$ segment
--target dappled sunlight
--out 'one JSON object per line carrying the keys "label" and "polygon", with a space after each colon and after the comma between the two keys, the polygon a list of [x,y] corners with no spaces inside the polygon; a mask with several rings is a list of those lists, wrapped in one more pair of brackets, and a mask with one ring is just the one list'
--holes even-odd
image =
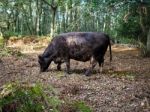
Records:
{"label": "dappled sunlight", "polygon": [[125,48],[119,47],[121,48],[117,47],[112,47],[112,49],[114,52],[118,52],[129,51],[139,51],[139,49],[137,48],[133,48],[123,47]]}
{"label": "dappled sunlight", "polygon": [[[52,111],[53,112],[150,112],[150,18],[150,0],[0,0],[0,81],[0,112],[42,112],[39,108],[41,107],[44,112]],[[35,95],[30,94],[30,92],[24,91],[24,95],[16,91],[5,96],[3,102],[1,96],[2,86],[8,83],[12,84],[12,83],[20,82],[18,83],[26,82],[30,84],[40,83],[45,87],[49,85],[53,86],[56,90],[56,94],[52,92],[51,102],[48,97],[44,98],[42,94],[39,103],[37,97],[32,100]],[[14,102],[8,99],[11,98],[15,96],[14,92],[17,96]],[[45,88],[45,93],[49,96],[49,90]],[[59,104],[58,99],[63,101],[61,106],[56,104]],[[20,97],[23,97],[22,104],[24,105],[20,105]],[[23,110],[29,107],[32,109],[30,110]],[[41,101],[43,101],[44,105],[40,106]],[[35,88],[36,93],[39,88]],[[52,103],[48,107],[48,103]],[[21,110],[18,109],[19,105]]]}
{"label": "dappled sunlight", "polygon": [[[27,37],[21,38],[13,37],[8,40],[7,47],[16,48],[14,49],[19,49],[21,52],[26,54],[31,53],[38,53],[38,54],[43,52],[44,50],[48,45],[51,39],[49,38],[51,37],[43,37],[37,38],[30,36],[32,37]],[[131,47],[127,45],[129,44],[116,44],[112,46],[112,51],[116,53],[121,52],[128,53],[137,54],[138,56],[139,52],[139,49],[135,47]]]}
{"label": "dappled sunlight", "polygon": [[117,53],[122,53],[122,55],[129,54],[127,55],[134,56],[139,56],[140,54],[140,49],[135,47],[129,47],[127,43],[127,45],[123,45],[121,44],[119,45],[118,43],[117,45],[114,45],[112,46],[112,50],[114,54]]}

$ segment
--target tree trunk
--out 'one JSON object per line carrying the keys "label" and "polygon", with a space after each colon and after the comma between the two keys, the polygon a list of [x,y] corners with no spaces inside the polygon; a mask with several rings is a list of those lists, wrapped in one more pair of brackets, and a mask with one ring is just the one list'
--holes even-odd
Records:
{"label": "tree trunk", "polygon": [[53,10],[52,25],[51,30],[51,36],[53,36],[55,32],[55,22],[56,10]]}
{"label": "tree trunk", "polygon": [[40,22],[42,10],[41,7],[42,7],[42,3],[38,0],[36,2],[36,9],[37,7],[36,12],[36,22],[35,27],[36,31],[36,35],[39,35],[40,33]]}
{"label": "tree trunk", "polygon": [[51,32],[51,36],[54,36],[55,30],[55,20],[56,16],[55,18],[57,10],[57,5],[54,0],[52,0],[51,6],[50,4],[53,14],[52,17],[52,25]]}
{"label": "tree trunk", "polygon": [[66,22],[65,18],[65,14],[63,14],[62,17],[63,19],[62,24],[63,28],[63,32],[66,32],[66,23],[64,22]]}
{"label": "tree trunk", "polygon": [[140,24],[142,31],[140,41],[145,44],[146,44],[145,33],[146,31],[145,26],[143,22],[143,17],[144,17],[140,9]]}
{"label": "tree trunk", "polygon": [[150,57],[150,28],[147,36],[147,43],[146,47],[147,51],[147,56]]}

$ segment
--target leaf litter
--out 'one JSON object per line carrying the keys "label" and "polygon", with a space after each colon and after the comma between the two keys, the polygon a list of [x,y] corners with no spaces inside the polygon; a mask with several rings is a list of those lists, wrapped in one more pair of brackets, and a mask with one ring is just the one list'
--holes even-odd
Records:
{"label": "leaf litter", "polygon": [[82,100],[86,102],[90,107],[92,107],[94,112],[109,112],[107,111],[116,112],[150,112],[150,58],[141,58],[138,54],[138,50],[134,49],[135,50],[121,50],[122,48],[119,49],[117,45],[117,48],[119,50],[113,49],[113,60],[110,66],[109,61],[109,53],[106,54],[105,59],[104,67],[102,73],[99,73],[99,68],[97,65],[91,76],[87,77],[84,74],[85,70],[89,67],[90,62],[80,62],[71,60],[71,74],[69,75],[65,73],[65,64],[62,65],[62,71],[56,71],[56,66],[53,62],[46,73],[39,73],[38,55],[37,53],[33,54],[27,54],[23,58],[19,58],[16,56],[3,56],[0,61],[0,86],[4,85],[5,83],[18,81],[19,82],[25,82],[34,83],[39,82],[45,85],[51,85],[55,87],[59,94],[59,97],[63,99],[67,98],[73,100]]}

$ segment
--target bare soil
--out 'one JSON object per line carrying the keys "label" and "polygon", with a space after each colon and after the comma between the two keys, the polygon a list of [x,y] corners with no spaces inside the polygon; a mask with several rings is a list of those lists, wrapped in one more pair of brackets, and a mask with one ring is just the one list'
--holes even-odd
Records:
{"label": "bare soil", "polygon": [[57,71],[54,63],[51,64],[47,72],[39,73],[38,53],[32,53],[34,54],[29,53],[22,57],[10,56],[6,56],[1,58],[0,65],[0,86],[1,86],[9,82],[15,82],[13,81],[22,82],[34,83],[39,82],[45,85],[51,85],[55,87],[58,92],[60,98],[63,99],[80,100],[84,100],[93,110],[93,112],[150,112],[150,58],[143,58],[138,55],[139,51],[138,49],[120,45],[113,45],[113,60],[111,66],[109,62],[109,53],[107,53],[105,57],[105,61],[102,74],[99,71],[99,66],[96,66],[91,76],[88,77],[84,75],[85,70],[90,66],[90,62],[80,62],[71,60],[71,74],[69,75],[65,73],[65,65],[62,66],[62,71]]}

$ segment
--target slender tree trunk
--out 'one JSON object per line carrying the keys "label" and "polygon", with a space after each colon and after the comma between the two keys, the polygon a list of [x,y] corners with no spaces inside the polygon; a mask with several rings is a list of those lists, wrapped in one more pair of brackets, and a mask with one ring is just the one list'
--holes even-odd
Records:
{"label": "slender tree trunk", "polygon": [[55,22],[56,10],[53,10],[52,22],[51,31],[51,36],[53,36],[55,32]]}
{"label": "slender tree trunk", "polygon": [[39,35],[40,33],[40,20],[42,11],[41,10],[41,5],[42,5],[41,1],[37,0],[36,3],[37,10],[36,11],[36,22],[35,27],[36,31],[36,35]]}
{"label": "slender tree trunk", "polygon": [[101,31],[105,32],[106,28],[106,20],[105,22],[106,15],[104,15],[103,20],[104,21],[103,24],[103,30]]}
{"label": "slender tree trunk", "polygon": [[65,18],[65,14],[63,14],[63,21],[62,24],[64,33],[66,30],[66,25],[65,20],[66,22]]}
{"label": "slender tree trunk", "polygon": [[66,9],[65,13],[66,23],[65,21],[66,25],[67,31],[68,29],[68,21],[69,13],[68,6],[66,4]]}
{"label": "slender tree trunk", "polygon": [[54,36],[55,30],[55,21],[57,9],[57,5],[54,0],[52,0],[51,6],[50,4],[53,14],[52,17],[52,25],[51,32],[51,36]]}
{"label": "slender tree trunk", "polygon": [[146,47],[147,51],[147,56],[150,56],[150,28],[147,36],[147,43]]}
{"label": "slender tree trunk", "polygon": [[146,25],[144,23],[144,19],[146,16],[147,15],[143,14],[143,10],[141,5],[139,8],[139,13],[140,19],[139,23],[141,27],[142,31],[141,35],[139,36],[141,37],[140,40],[145,46],[146,44],[147,38],[146,34],[147,36],[146,31],[147,33],[146,29]]}
{"label": "slender tree trunk", "polygon": [[[34,19],[33,21],[34,18],[32,12],[33,12],[32,1],[33,0],[29,0],[30,4],[29,5],[29,10],[30,20],[28,22],[30,25],[30,30],[29,28],[30,34],[34,34]],[[27,15],[26,12],[25,13],[25,15]],[[25,11],[25,9],[23,10]]]}
{"label": "slender tree trunk", "polygon": [[21,13],[20,25],[21,28],[20,29],[21,35],[23,35],[23,15]]}
{"label": "slender tree trunk", "polygon": [[71,5],[70,9],[71,7],[70,14],[70,19],[69,23],[71,24],[73,19],[72,10],[72,0],[70,0],[70,7]]}
{"label": "slender tree trunk", "polygon": [[78,13],[77,8],[76,8],[74,12],[74,17],[75,25],[74,29],[77,31],[78,31],[78,27],[77,16]]}

